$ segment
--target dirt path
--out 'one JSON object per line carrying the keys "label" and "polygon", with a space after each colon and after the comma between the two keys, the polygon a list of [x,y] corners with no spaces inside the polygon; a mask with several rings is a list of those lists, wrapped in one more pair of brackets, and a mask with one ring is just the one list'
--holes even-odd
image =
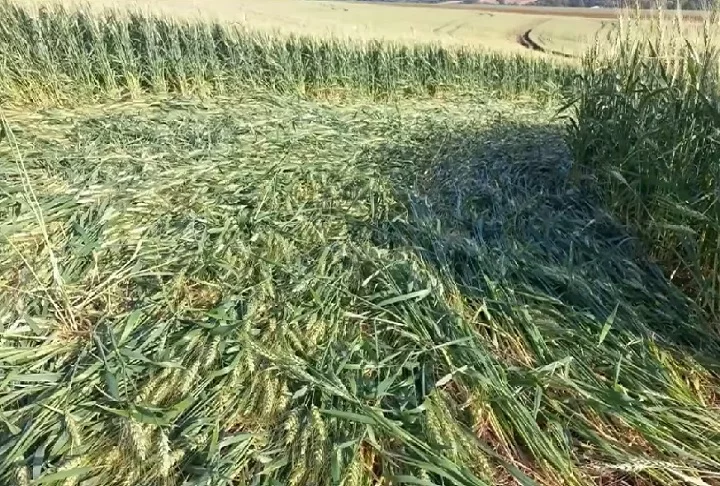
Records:
{"label": "dirt path", "polygon": [[528,49],[536,51],[559,56],[567,58],[577,57],[570,54],[559,51],[547,49],[533,40],[531,36],[532,30],[533,29],[529,29],[524,32],[518,35],[518,43],[522,46]]}

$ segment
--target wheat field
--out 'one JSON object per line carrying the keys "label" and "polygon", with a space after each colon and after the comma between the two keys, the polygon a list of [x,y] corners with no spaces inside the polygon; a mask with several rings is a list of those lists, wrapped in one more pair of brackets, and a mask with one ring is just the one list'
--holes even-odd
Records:
{"label": "wheat field", "polygon": [[[720,482],[720,305],[718,155],[720,69],[711,28],[685,44],[681,25],[614,36],[612,49],[596,45],[583,58],[573,41],[588,28],[609,29],[606,19],[584,20],[568,28],[556,17],[446,9],[311,2],[161,2],[128,4],[96,2],[79,8],[0,1],[0,382],[0,484],[16,486],[506,486],[712,486]],[[543,43],[573,48],[575,60],[521,49],[511,37],[518,28],[536,30]],[[471,14],[473,28],[453,23]]]}
{"label": "wheat field", "polygon": [[[361,3],[290,0],[213,0],[201,2],[196,0],[94,0],[89,3],[94,9],[118,8],[160,13],[180,18],[202,18],[237,23],[259,29],[303,34],[368,39],[383,39],[407,42],[437,42],[448,45],[478,46],[511,51],[524,49],[516,42],[519,34],[543,26],[543,42],[557,35],[560,47],[575,49],[574,43],[585,44],[593,39],[595,32],[607,28],[608,20],[554,15],[507,13],[501,11],[461,10],[439,7],[366,4]],[[36,0],[30,0],[27,5],[37,5]],[[64,3],[70,5],[79,3],[71,0]]]}

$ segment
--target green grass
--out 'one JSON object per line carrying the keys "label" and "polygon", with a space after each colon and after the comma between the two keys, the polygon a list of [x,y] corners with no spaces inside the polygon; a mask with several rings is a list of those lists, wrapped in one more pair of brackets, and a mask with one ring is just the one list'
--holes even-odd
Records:
{"label": "green grass", "polygon": [[[40,24],[14,9],[0,52],[27,53],[27,64],[1,64],[6,104],[34,103],[53,108],[5,108],[0,146],[0,484],[101,485],[457,485],[714,484],[720,481],[719,343],[699,302],[672,283],[613,203],[614,194],[590,192],[575,180],[575,156],[592,175],[604,173],[588,156],[601,146],[583,133],[597,134],[598,112],[589,110],[592,93],[602,97],[609,70],[583,76],[570,139],[551,102],[494,99],[486,93],[536,95],[541,87],[498,89],[489,70],[479,79],[449,76],[459,65],[438,54],[490,60],[487,54],[390,44],[350,44],[299,38],[265,37],[221,29],[242,61],[212,64],[223,43],[187,41],[217,31],[216,27],[110,14],[100,19],[61,12],[47,13]],[[127,36],[164,47],[122,49],[90,35],[90,25],[102,32],[146,32]],[[554,86],[572,87],[553,63],[522,57]],[[404,72],[373,57],[376,52],[411,56]],[[276,55],[291,51],[294,45],[326,71]],[[434,98],[420,72],[447,79]],[[393,73],[386,84],[368,84],[380,68]],[[618,109],[605,123],[632,115]],[[315,78],[313,89],[293,69]],[[650,116],[634,120],[652,128]]]}
{"label": "green grass", "polygon": [[248,31],[236,25],[210,24],[110,11],[98,16],[56,6],[37,15],[28,9],[3,0],[0,4],[0,15],[4,20],[0,33],[0,91],[0,100],[11,103],[52,105],[95,99],[137,96],[143,92],[224,95],[243,92],[251,88],[287,93],[342,95],[349,91],[376,96],[430,94],[448,90],[493,91],[507,95],[528,94],[547,97],[570,82],[577,71],[571,65],[546,58],[460,47],[444,47],[438,44],[407,44],[372,41],[353,41],[294,35],[272,35]]}

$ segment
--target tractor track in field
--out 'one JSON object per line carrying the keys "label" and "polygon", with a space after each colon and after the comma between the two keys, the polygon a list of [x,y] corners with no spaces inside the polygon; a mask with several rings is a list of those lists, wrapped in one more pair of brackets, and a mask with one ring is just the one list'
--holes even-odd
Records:
{"label": "tractor track in field", "polygon": [[529,29],[524,32],[518,35],[518,43],[524,47],[531,50],[563,57],[568,58],[574,58],[575,56],[564,52],[548,49],[547,49],[533,40],[531,36],[532,30],[533,29]]}

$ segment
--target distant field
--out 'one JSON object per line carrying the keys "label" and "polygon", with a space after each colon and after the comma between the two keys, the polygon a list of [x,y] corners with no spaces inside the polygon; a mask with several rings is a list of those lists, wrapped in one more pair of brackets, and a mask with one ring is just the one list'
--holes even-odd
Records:
{"label": "distant field", "polygon": [[[511,5],[487,4],[474,4],[446,3],[444,4],[397,4],[413,7],[421,6],[427,8],[440,9],[469,10],[493,12],[516,13],[520,14],[574,17],[601,19],[615,19],[623,13],[623,9],[611,8],[589,8],[567,7],[557,7],[515,4]],[[690,10],[682,12],[685,18],[702,18],[706,16],[708,12]],[[638,13],[645,17],[651,17],[657,15],[657,11],[651,10],[643,10]]]}
{"label": "distant field", "polygon": [[[347,2],[328,2],[293,0],[211,0],[204,2],[196,0],[93,0],[92,6],[98,8],[136,8],[183,17],[194,16],[240,22],[253,28],[279,30],[288,32],[370,39],[387,39],[406,42],[411,41],[438,42],[450,45],[471,45],[513,51],[525,49],[517,43],[519,35],[530,30],[541,29],[542,35],[538,42],[546,43],[554,49],[579,50],[600,30],[608,26],[607,18],[615,15],[614,11],[597,12],[593,9],[575,9],[583,18],[570,16],[570,9],[510,7],[506,9],[490,6],[473,6],[467,9],[457,5],[432,6],[363,4]],[[588,18],[596,15],[603,18]]]}

